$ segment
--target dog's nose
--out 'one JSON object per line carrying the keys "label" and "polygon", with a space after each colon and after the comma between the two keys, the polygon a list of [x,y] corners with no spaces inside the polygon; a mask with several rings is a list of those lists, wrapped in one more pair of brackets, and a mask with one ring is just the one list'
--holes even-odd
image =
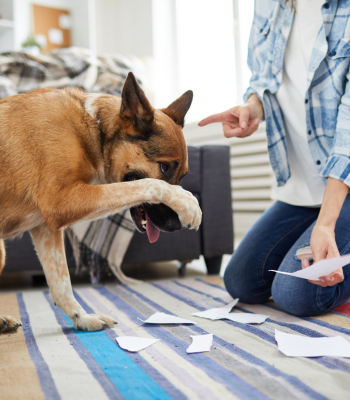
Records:
{"label": "dog's nose", "polygon": [[177,213],[175,218],[171,217],[171,218],[167,220],[166,226],[167,226],[166,230],[170,232],[175,232],[173,231],[180,230],[181,228],[181,224],[179,219],[177,215]]}
{"label": "dog's nose", "polygon": [[181,229],[181,223],[176,212],[169,207],[163,204],[149,204],[145,203],[144,207],[147,214],[150,219],[155,226],[162,231],[167,232],[173,232]]}

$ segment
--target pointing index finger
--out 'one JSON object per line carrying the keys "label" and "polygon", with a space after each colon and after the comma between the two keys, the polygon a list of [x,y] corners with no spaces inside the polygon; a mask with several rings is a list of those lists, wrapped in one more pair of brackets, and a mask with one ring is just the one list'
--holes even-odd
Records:
{"label": "pointing index finger", "polygon": [[205,118],[198,123],[199,126],[204,126],[212,123],[219,122],[223,122],[223,113],[217,113],[219,114],[214,114]]}

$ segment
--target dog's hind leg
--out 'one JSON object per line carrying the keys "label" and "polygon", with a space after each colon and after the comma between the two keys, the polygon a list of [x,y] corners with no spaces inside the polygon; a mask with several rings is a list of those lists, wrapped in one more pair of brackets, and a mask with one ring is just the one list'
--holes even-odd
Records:
{"label": "dog's hind leg", "polygon": [[[19,326],[21,326],[21,321],[11,316],[5,315],[0,315],[0,333],[4,333],[16,331]],[[5,251],[4,241],[0,239],[0,275],[5,265],[6,252]]]}
{"label": "dog's hind leg", "polygon": [[55,305],[61,308],[64,313],[71,319],[76,329],[90,331],[97,331],[114,325],[115,321],[111,318],[102,314],[87,314],[74,297],[72,288],[65,254],[64,243],[64,235],[63,228],[55,231],[51,230],[44,224],[30,231],[39,259],[43,267],[50,290],[52,300]]}

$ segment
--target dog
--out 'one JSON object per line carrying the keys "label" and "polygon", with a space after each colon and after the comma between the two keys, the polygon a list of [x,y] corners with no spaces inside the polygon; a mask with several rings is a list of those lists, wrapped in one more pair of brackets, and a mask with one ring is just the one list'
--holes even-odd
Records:
{"label": "dog", "polygon": [[[197,199],[178,185],[188,171],[187,149],[182,130],[185,116],[192,102],[193,93],[189,90],[165,109],[154,109],[137,82],[133,74],[129,73],[124,85],[121,98],[103,94],[86,94],[78,89],[39,89],[28,93],[11,96],[0,100],[0,274],[5,264],[5,251],[4,240],[22,235],[25,231],[29,231],[48,283],[53,303],[62,309],[78,330],[95,331],[111,327],[117,322],[104,314],[87,314],[74,298],[64,250],[64,229],[78,221],[99,219],[128,208],[138,231],[147,233],[150,242],[157,241],[160,231],[173,232],[182,226],[197,230],[201,222],[201,212]],[[0,332],[14,331],[21,325],[20,321],[10,316],[0,314]]]}

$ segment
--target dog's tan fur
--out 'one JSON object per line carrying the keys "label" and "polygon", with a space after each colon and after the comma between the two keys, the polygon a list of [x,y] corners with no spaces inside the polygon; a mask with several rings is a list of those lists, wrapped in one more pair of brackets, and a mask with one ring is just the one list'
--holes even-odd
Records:
{"label": "dog's tan fur", "polygon": [[[5,249],[3,239],[11,238],[29,231],[45,273],[53,302],[71,318],[76,328],[86,330],[97,330],[112,326],[114,322],[110,317],[103,315],[87,315],[74,298],[65,256],[63,229],[81,220],[94,220],[143,203],[163,203],[176,211],[183,226],[198,229],[201,219],[201,213],[196,199],[177,184],[187,171],[187,151],[181,127],[192,98],[187,92],[165,110],[154,110],[130,73],[120,98],[108,95],[85,94],[79,90],[69,89],[60,90],[44,89],[0,100],[0,274],[5,264]],[[0,316],[0,332],[16,329],[21,322],[7,316]],[[145,179],[123,182],[126,172],[141,169]],[[163,176],[158,163],[177,164],[168,176]]]}

